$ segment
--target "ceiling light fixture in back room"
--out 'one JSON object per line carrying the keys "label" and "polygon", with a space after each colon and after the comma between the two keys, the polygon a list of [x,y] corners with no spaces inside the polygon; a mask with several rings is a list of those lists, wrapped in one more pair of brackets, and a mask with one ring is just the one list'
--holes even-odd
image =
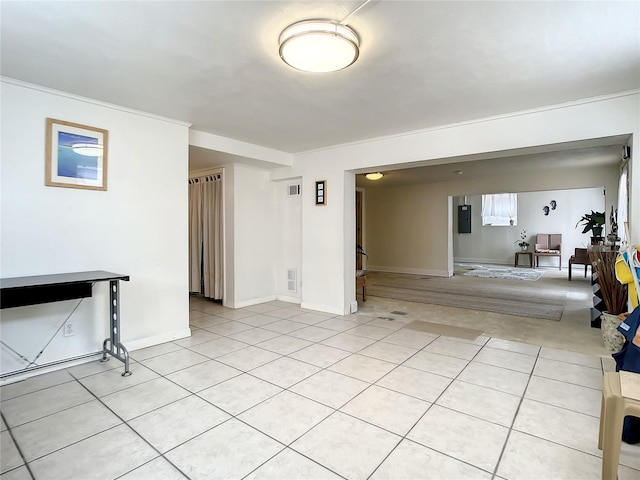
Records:
{"label": "ceiling light fixture in back room", "polygon": [[375,172],[373,173],[369,173],[365,175],[366,178],[370,180],[375,181],[381,179],[384,175],[380,172]]}
{"label": "ceiling light fixture in back room", "polygon": [[356,32],[346,24],[346,20],[372,0],[366,0],[341,21],[323,20],[306,20],[294,23],[283,30],[279,38],[279,54],[282,60],[290,66],[301,71],[316,73],[335,72],[346,68],[354,63],[359,57],[360,40]]}

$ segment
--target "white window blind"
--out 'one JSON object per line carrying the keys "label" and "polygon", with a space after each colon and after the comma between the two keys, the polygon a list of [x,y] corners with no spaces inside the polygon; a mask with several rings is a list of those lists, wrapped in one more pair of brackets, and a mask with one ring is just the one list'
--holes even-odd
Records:
{"label": "white window blind", "polygon": [[502,226],[517,225],[517,194],[513,193],[503,193],[501,194],[494,194],[482,195],[482,226]]}

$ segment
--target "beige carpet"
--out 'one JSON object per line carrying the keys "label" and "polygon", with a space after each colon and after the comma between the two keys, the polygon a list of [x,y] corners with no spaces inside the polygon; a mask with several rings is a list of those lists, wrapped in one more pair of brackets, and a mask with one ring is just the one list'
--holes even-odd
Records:
{"label": "beige carpet", "polygon": [[456,275],[452,277],[431,277],[415,275],[395,274],[367,271],[367,293],[371,296],[462,308],[558,321],[561,319],[566,299],[566,291],[545,290],[527,287],[523,282],[513,285],[502,280],[474,278]]}
{"label": "beige carpet", "polygon": [[459,327],[423,321],[414,321],[401,327],[418,331],[451,337],[461,338],[469,340],[474,340],[483,333],[482,331]]}

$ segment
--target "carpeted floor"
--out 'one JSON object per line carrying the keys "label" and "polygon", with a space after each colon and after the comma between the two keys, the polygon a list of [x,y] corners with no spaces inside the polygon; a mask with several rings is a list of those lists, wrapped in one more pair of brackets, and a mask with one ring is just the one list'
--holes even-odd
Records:
{"label": "carpeted floor", "polygon": [[452,277],[434,277],[415,275],[397,274],[368,271],[367,276],[368,295],[379,297],[462,308],[558,321],[561,319],[567,295],[566,291],[558,291],[527,287],[525,283],[513,282],[489,278],[484,279],[456,275]]}

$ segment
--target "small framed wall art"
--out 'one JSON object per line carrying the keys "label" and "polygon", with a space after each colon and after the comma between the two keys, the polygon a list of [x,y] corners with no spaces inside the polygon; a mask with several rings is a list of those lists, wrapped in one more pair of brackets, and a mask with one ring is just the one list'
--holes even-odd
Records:
{"label": "small framed wall art", "polygon": [[315,181],[315,205],[326,205],[326,179],[321,181]]}
{"label": "small framed wall art", "polygon": [[46,127],[45,185],[50,186],[98,190],[107,191],[107,163],[108,131],[103,129],[88,126],[54,119],[47,118]]}

